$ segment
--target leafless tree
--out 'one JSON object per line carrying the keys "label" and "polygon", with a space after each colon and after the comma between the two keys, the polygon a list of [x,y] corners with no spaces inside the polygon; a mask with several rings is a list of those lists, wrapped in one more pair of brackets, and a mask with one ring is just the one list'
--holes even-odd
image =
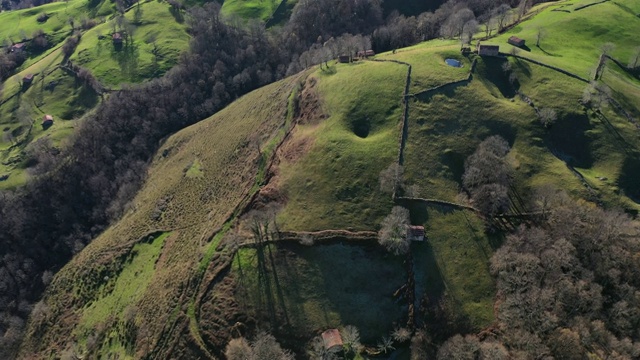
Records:
{"label": "leafless tree", "polygon": [[541,110],[540,108],[538,115],[541,122],[545,127],[548,127],[552,125],[557,119],[557,115],[556,111],[551,108],[542,108]]}
{"label": "leafless tree", "polygon": [[455,335],[443,344],[438,351],[437,358],[438,360],[453,359],[476,359],[480,350],[480,345],[478,340],[475,336],[469,335],[463,337],[460,335]]}
{"label": "leafless tree", "polygon": [[614,51],[616,47],[614,43],[608,42],[607,42],[600,46],[601,53],[604,55],[609,55]]}
{"label": "leafless tree", "polygon": [[396,255],[404,254],[408,252],[410,243],[407,237],[407,232],[409,224],[409,210],[399,206],[395,206],[390,214],[383,220],[381,229],[378,234],[378,242],[388,250]]}
{"label": "leafless tree", "polygon": [[384,336],[378,343],[377,346],[378,351],[382,352],[382,353],[386,354],[391,351],[395,350],[395,348],[393,345],[393,340],[389,337]]}
{"label": "leafless tree", "polygon": [[411,339],[412,334],[410,330],[408,328],[404,327],[396,327],[393,331],[391,335],[392,335],[393,340],[399,343],[403,343]]}
{"label": "leafless tree", "polygon": [[247,360],[253,358],[253,352],[249,343],[245,338],[241,337],[230,340],[225,349],[225,355],[228,360]]}
{"label": "leafless tree", "polygon": [[542,27],[537,27],[536,30],[536,46],[539,47],[540,47],[540,43],[546,36],[546,30]]}
{"label": "leafless tree", "polygon": [[503,4],[499,6],[494,10],[494,15],[498,25],[498,32],[502,32],[506,24],[511,9],[508,4]]}
{"label": "leafless tree", "polygon": [[639,67],[640,65],[640,47],[637,47],[634,51],[630,59],[628,66],[628,68],[633,69],[635,69]]}
{"label": "leafless tree", "polygon": [[361,351],[362,347],[360,340],[360,334],[358,328],[352,325],[347,325],[340,331],[345,349],[346,353],[357,353]]}

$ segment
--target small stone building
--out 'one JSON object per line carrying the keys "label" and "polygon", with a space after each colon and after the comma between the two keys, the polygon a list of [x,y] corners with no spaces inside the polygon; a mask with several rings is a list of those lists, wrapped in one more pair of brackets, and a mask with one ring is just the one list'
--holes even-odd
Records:
{"label": "small stone building", "polygon": [[424,241],[425,234],[425,230],[423,226],[410,226],[407,230],[407,239],[411,241]]}
{"label": "small stone building", "polygon": [[508,40],[508,43],[512,45],[517,47],[521,47],[525,46],[525,40],[521,39],[520,38],[515,36],[511,36]]}
{"label": "small stone building", "polygon": [[17,44],[13,44],[10,48],[10,52],[20,52],[24,51],[26,47],[26,43],[15,43]]}
{"label": "small stone building", "polygon": [[52,115],[50,115],[48,114],[44,116],[42,122],[42,127],[45,128],[52,126],[54,121]]}
{"label": "small stone building", "polygon": [[122,34],[118,32],[117,32],[112,35],[112,41],[114,45],[122,45],[123,41]]}
{"label": "small stone building", "polygon": [[340,333],[337,329],[328,329],[321,334],[325,349],[329,352],[339,352],[343,350],[343,342]]}
{"label": "small stone building", "polygon": [[338,62],[341,63],[349,63],[350,61],[350,57],[347,55],[340,55],[338,58]]}
{"label": "small stone building", "polygon": [[498,56],[499,54],[499,46],[495,45],[479,45],[478,50],[478,54],[481,56]]}
{"label": "small stone building", "polygon": [[28,74],[24,76],[22,80],[23,86],[27,86],[31,84],[33,80],[34,76],[33,74]]}

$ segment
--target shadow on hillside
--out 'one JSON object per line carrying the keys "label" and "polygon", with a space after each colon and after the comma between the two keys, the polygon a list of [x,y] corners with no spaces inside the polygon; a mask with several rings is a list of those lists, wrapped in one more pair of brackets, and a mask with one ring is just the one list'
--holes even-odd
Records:
{"label": "shadow on hillside", "polygon": [[[516,79],[513,83],[510,81],[508,72],[504,70],[505,64],[509,62],[506,58],[490,57],[483,57],[483,66],[478,66],[478,71],[483,82],[492,84],[497,88],[502,96],[506,98],[511,98],[515,97],[520,87],[519,83]],[[523,72],[526,76],[530,76],[531,72],[527,65],[522,65],[522,68],[516,61],[519,70]]]}
{"label": "shadow on hillside", "polygon": [[113,46],[111,53],[111,58],[116,60],[123,74],[124,74],[131,80],[136,77],[138,72],[139,58],[139,46],[131,39],[129,43],[124,45],[119,49]]}
{"label": "shadow on hillside", "polygon": [[570,113],[561,118],[551,127],[546,139],[547,147],[569,165],[574,167],[583,168],[588,168],[592,167],[594,160],[592,153],[592,140],[587,133],[594,128],[590,122],[589,117],[585,114]]}
{"label": "shadow on hillside", "polygon": [[640,181],[637,180],[640,179],[640,154],[636,153],[633,155],[625,157],[618,179],[617,184],[631,200],[632,200],[640,205]]}

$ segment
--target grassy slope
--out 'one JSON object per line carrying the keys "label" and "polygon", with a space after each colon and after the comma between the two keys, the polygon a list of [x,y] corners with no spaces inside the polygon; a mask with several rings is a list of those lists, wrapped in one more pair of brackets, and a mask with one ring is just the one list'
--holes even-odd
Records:
{"label": "grassy slope", "polygon": [[[571,11],[571,13],[550,11],[554,7],[549,7],[540,14],[520,24],[506,33],[488,41],[485,43],[500,45],[500,52],[509,53],[513,47],[505,42],[512,34],[525,39],[530,51],[520,51],[521,55],[533,58],[563,68],[587,79],[597,64],[601,46],[609,41],[617,46],[611,55],[625,63],[638,45],[636,33],[640,32],[640,18],[617,4],[632,8],[637,8],[637,2],[633,0],[619,0],[607,2],[576,11],[575,7],[594,2],[590,0],[563,2],[563,9]],[[537,30],[543,28],[545,35],[540,44],[540,48],[535,46]]]}
{"label": "grassy slope", "polygon": [[[258,169],[258,148],[269,142],[283,123],[289,95],[298,82],[298,78],[293,77],[268,86],[245,96],[214,116],[178,133],[167,140],[153,162],[147,183],[132,203],[131,211],[94,241],[58,273],[44,300],[49,307],[56,326],[39,335],[37,331],[44,323],[32,321],[29,335],[24,344],[24,353],[58,351],[74,341],[81,345],[86,343],[87,334],[79,324],[93,324],[104,333],[117,329],[123,322],[117,316],[105,322],[103,316],[115,302],[103,297],[102,289],[103,277],[130,274],[132,267],[137,267],[135,260],[125,267],[118,259],[129,257],[135,244],[157,229],[172,230],[172,235],[167,238],[153,271],[153,279],[141,294],[129,299],[119,298],[117,308],[137,307],[135,323],[145,328],[151,338],[156,339],[164,325],[177,316],[186,318],[186,314],[173,312],[187,283],[198,267],[199,258],[213,249],[208,242],[210,234],[224,223],[232,208],[253,186]],[[200,163],[201,176],[193,177],[185,175],[196,158]],[[118,277],[115,282],[126,287],[127,282]],[[142,347],[144,339],[138,339],[137,346]],[[215,138],[215,152],[210,148]],[[149,256],[155,254],[155,250],[149,249]]]}
{"label": "grassy slope", "polygon": [[[184,130],[169,139],[154,160],[147,185],[136,198],[132,212],[108,230],[59,273],[45,300],[55,311],[58,327],[44,335],[44,346],[54,348],[67,342],[67,332],[80,320],[65,309],[100,297],[101,269],[108,269],[118,254],[129,254],[134,243],[154,229],[172,230],[156,266],[155,279],[137,301],[137,323],[148,324],[155,337],[163,326],[183,317],[193,317],[191,333],[198,333],[198,316],[216,319],[216,301],[223,301],[222,293],[213,292],[211,312],[199,313],[180,296],[189,278],[219,260],[216,248],[219,238],[207,244],[211,230],[221,227],[232,206],[253,187],[259,168],[256,141],[265,150],[285,117],[289,95],[297,80],[289,79],[250,94],[207,121]],[[637,191],[637,130],[607,107],[602,118],[587,112],[577,103],[585,84],[542,67],[510,59],[519,79],[519,90],[533,99],[538,106],[555,108],[560,120],[549,130],[540,126],[531,107],[516,98],[501,69],[501,60],[481,59],[473,80],[467,85],[410,101],[409,137],[406,149],[406,182],[417,185],[421,196],[455,201],[465,159],[482,139],[493,134],[502,134],[514,146],[508,160],[514,165],[516,186],[524,198],[534,186],[552,183],[581,198],[591,196],[565,165],[566,161],[580,171],[605,205],[638,209],[638,204],[622,194]],[[330,116],[321,122],[299,124],[288,141],[310,145],[294,157],[282,158],[272,182],[284,192],[287,202],[278,219],[282,228],[292,230],[352,229],[373,231],[392,206],[389,195],[378,192],[378,173],[397,158],[401,96],[407,67],[391,63],[335,64],[330,71],[312,73],[323,110]],[[359,247],[325,245],[309,248],[278,246],[275,267],[283,292],[279,294],[270,269],[272,292],[264,292],[288,311],[294,334],[309,333],[330,326],[372,322],[371,313],[353,314],[360,303],[375,302],[391,315],[373,326],[366,336],[378,337],[389,328],[386,322],[401,316],[402,310],[388,303],[388,293],[401,278],[397,259]],[[498,241],[483,234],[481,222],[472,212],[429,210],[413,212],[412,223],[427,225],[428,243],[413,245],[418,296],[437,296],[446,290],[475,329],[491,324],[494,286],[486,265]],[[462,78],[468,69],[469,60],[461,70],[442,66],[444,57],[460,58],[451,42],[435,41],[379,57],[415,62],[412,92]],[[244,311],[261,316],[268,312],[261,291],[255,250],[241,250],[231,271],[241,287],[234,300],[246,307]],[[393,279],[379,288],[367,288],[344,297],[352,283],[364,283],[362,269]],[[40,340],[33,335],[39,323],[32,320],[28,346]],[[590,57],[591,48],[572,55]],[[127,344],[117,343],[116,350],[127,349]],[[76,279],[85,279],[79,291]],[[616,80],[628,86],[621,74]]]}
{"label": "grassy slope", "polygon": [[[24,150],[27,144],[42,137],[49,137],[57,146],[73,132],[74,122],[100,102],[99,96],[76,81],[69,74],[58,68],[63,60],[60,47],[72,29],[67,19],[74,18],[77,25],[82,17],[95,17],[100,23],[105,15],[113,14],[114,10],[108,1],[88,3],[84,1],[72,0],[66,3],[58,2],[31,9],[0,13],[0,27],[12,25],[6,29],[9,38],[16,40],[24,33],[28,37],[38,28],[49,34],[50,49],[40,54],[32,54],[13,76],[6,80],[0,99],[0,122],[3,132],[21,133],[13,141],[0,137],[0,174],[10,174],[8,180],[0,182],[0,188],[11,188],[22,185],[28,176],[23,168]],[[76,51],[71,57],[71,62],[89,69],[106,86],[116,88],[123,83],[135,83],[160,76],[175,65],[181,52],[187,47],[189,37],[182,19],[177,19],[170,13],[168,4],[153,1],[141,3],[140,20],[135,26],[133,45],[115,52],[109,36],[114,20],[109,20],[85,32]],[[44,130],[39,126],[44,113],[54,115],[55,122],[51,128]],[[21,89],[21,78],[27,74],[35,74],[34,83],[26,90]],[[44,23],[38,23],[36,19],[41,12],[46,12],[51,17]],[[28,133],[30,124],[19,120],[20,113],[34,121],[34,125]],[[128,11],[126,16],[133,24],[135,16],[135,7]],[[23,140],[20,146],[10,148],[13,142]],[[106,35],[101,41],[97,36],[101,34]],[[55,87],[46,87],[53,82]],[[151,52],[156,48],[156,56]]]}
{"label": "grassy slope", "polygon": [[[398,64],[365,62],[351,65],[335,64],[335,75],[318,72],[314,75],[319,81],[317,88],[322,100],[324,111],[331,116],[319,124],[300,125],[293,138],[293,142],[306,138],[312,139],[313,144],[306,154],[294,162],[284,161],[281,165],[281,185],[289,201],[279,219],[284,229],[317,230],[351,228],[361,230],[373,229],[392,206],[390,196],[379,191],[378,173],[392,163],[397,155],[397,141],[399,134],[400,104],[407,67]],[[353,130],[354,126],[363,129],[370,128],[366,138],[358,137]],[[374,83],[386,86],[369,86]]]}
{"label": "grassy slope", "polygon": [[[187,46],[189,38],[183,19],[176,19],[170,11],[170,6],[166,3],[153,1],[140,4],[141,21],[134,21],[137,5],[127,12],[126,18],[136,27],[133,33],[133,44],[126,46],[121,50],[115,50],[109,35],[114,31],[112,22],[105,23],[87,31],[71,59],[76,64],[91,69],[93,74],[104,84],[110,87],[117,87],[123,83],[137,83],[152,78],[161,76],[176,63],[180,54]],[[157,56],[153,54],[154,44],[157,49]],[[104,36],[101,40],[100,35]]]}

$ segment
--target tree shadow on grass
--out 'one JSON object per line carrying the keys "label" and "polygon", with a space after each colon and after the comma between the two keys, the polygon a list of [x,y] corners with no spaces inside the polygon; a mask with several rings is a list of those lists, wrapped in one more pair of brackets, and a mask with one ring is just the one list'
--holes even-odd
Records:
{"label": "tree shadow on grass", "polygon": [[122,45],[121,50],[114,46],[111,52],[111,58],[117,61],[122,73],[130,80],[134,80],[138,73],[139,59],[139,47],[132,39],[129,44]]}
{"label": "tree shadow on grass", "polygon": [[[509,74],[504,70],[504,66],[509,61],[505,58],[491,57],[484,57],[482,61],[484,66],[478,66],[478,72],[483,82],[491,84],[495,86],[503,97],[507,98],[511,98],[515,97],[520,86],[517,80],[512,83],[509,78]],[[531,74],[524,64],[522,69],[518,68],[528,76]]]}
{"label": "tree shadow on grass", "polygon": [[625,195],[638,204],[640,204],[640,154],[636,153],[635,154],[625,157],[617,182],[618,186],[624,191]]}
{"label": "tree shadow on grass", "polygon": [[570,113],[559,119],[550,129],[546,139],[547,146],[552,152],[557,155],[570,166],[581,168],[591,168],[594,162],[591,146],[592,140],[587,133],[594,128],[586,114]]}

